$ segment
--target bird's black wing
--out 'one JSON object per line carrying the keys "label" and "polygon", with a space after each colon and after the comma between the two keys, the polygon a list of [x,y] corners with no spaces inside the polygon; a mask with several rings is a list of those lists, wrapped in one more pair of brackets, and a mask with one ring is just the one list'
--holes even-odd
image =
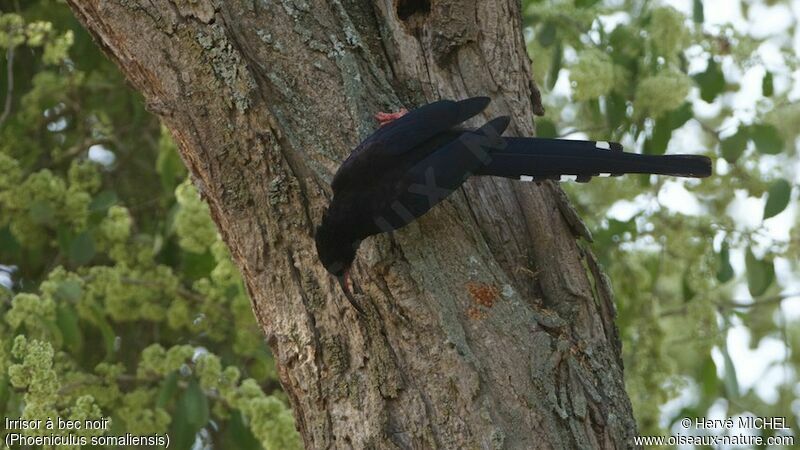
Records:
{"label": "bird's black wing", "polygon": [[424,105],[381,127],[363,141],[348,157],[342,164],[335,175],[332,184],[334,192],[353,181],[358,182],[359,178],[375,172],[381,163],[394,163],[388,158],[397,157],[411,150],[440,133],[444,132],[480,113],[490,102],[489,97],[475,97],[459,101],[443,100]]}
{"label": "bird's black wing", "polygon": [[506,143],[500,135],[506,128],[510,121],[508,117],[499,117],[487,123],[477,130],[465,132],[454,140],[433,152],[412,167],[398,186],[397,196],[372,217],[378,232],[392,231],[406,225],[422,215],[435,205],[446,198],[462,185],[465,180],[480,169],[489,159],[489,155],[493,152],[502,150]]}
{"label": "bird's black wing", "polygon": [[459,101],[443,100],[431,103],[410,111],[403,116],[381,127],[365,140],[362,145],[378,147],[383,154],[394,155],[406,152],[412,149],[438,134],[456,126],[483,111],[490,102],[489,97],[475,97]]}
{"label": "bird's black wing", "polygon": [[588,181],[592,176],[619,175],[629,173],[639,173],[669,175],[687,177],[705,177],[711,175],[711,162],[708,157],[697,155],[646,155],[624,152],[620,144],[612,142],[546,139],[540,138],[505,138],[507,145],[505,149],[491,154],[491,161],[478,169],[477,175],[499,176],[527,181],[536,181],[544,179],[558,179],[562,176],[573,176],[580,182]]}

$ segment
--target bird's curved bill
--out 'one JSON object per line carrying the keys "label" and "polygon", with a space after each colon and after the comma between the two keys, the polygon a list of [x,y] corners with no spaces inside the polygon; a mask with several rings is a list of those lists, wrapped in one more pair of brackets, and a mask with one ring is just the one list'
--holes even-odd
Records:
{"label": "bird's curved bill", "polygon": [[351,281],[350,276],[348,271],[344,271],[342,275],[338,275],[337,278],[341,288],[346,295],[351,295],[351,291],[350,287]]}

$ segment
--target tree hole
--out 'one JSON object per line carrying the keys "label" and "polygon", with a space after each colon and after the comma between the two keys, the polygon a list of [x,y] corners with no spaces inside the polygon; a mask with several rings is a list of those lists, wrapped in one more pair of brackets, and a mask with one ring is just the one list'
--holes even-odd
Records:
{"label": "tree hole", "polygon": [[431,8],[431,4],[430,0],[397,0],[396,9],[398,17],[402,20],[405,21],[415,15],[425,15],[429,13]]}

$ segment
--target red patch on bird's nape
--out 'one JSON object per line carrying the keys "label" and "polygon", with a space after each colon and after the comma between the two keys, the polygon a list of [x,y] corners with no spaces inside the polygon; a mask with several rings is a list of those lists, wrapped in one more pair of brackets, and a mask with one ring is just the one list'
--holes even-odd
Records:
{"label": "red patch on bird's nape", "polygon": [[393,113],[379,112],[374,115],[374,118],[379,121],[379,126],[381,127],[388,124],[397,119],[403,116],[409,112],[404,108],[402,108],[398,111]]}

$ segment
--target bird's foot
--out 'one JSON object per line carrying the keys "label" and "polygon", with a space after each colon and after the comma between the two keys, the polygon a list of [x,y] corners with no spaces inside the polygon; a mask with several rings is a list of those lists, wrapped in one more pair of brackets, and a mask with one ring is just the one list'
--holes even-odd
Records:
{"label": "bird's foot", "polygon": [[393,113],[379,112],[374,115],[374,118],[379,121],[379,126],[383,126],[403,116],[409,112],[405,108],[401,108],[399,111]]}

